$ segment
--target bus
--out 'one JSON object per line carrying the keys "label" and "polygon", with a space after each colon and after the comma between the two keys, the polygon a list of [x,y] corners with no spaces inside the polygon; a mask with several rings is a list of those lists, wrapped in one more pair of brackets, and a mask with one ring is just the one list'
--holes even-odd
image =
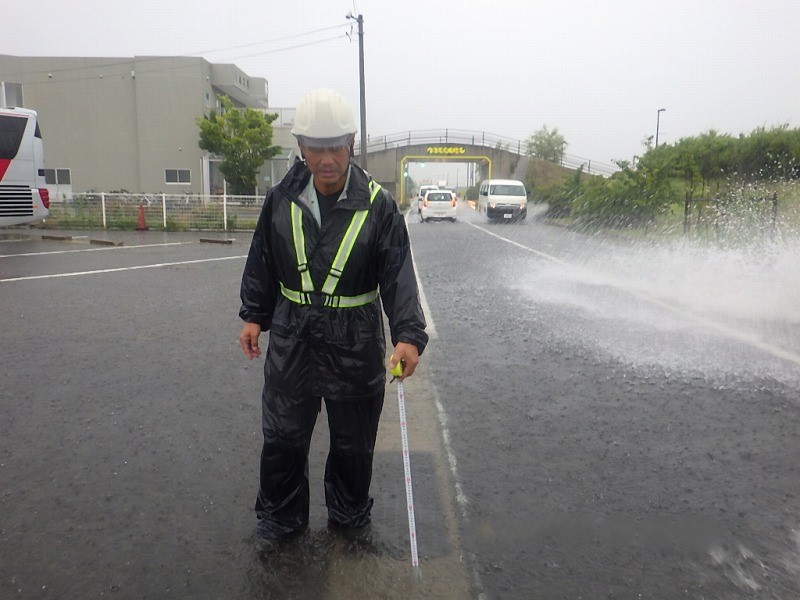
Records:
{"label": "bus", "polygon": [[38,122],[36,111],[22,108],[0,108],[0,227],[23,224],[44,219],[49,216],[49,193],[46,187],[45,176],[43,142]]}

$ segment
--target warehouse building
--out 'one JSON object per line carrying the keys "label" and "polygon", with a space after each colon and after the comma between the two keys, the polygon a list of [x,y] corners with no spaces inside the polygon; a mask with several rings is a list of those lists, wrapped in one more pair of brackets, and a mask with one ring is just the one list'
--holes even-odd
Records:
{"label": "warehouse building", "polygon": [[232,64],[213,64],[200,57],[135,57],[131,58],[23,57],[0,54],[0,106],[23,106],[37,111],[45,145],[46,174],[52,198],[57,201],[78,193],[94,191],[124,191],[133,193],[204,194],[223,193],[224,181],[217,167],[219,160],[198,147],[199,129],[196,119],[219,107],[219,97],[226,94],[237,107],[249,107],[279,116],[273,123],[273,144],[283,147],[281,154],[266,162],[258,177],[258,196],[284,175],[299,151],[290,133],[294,109],[270,109],[267,79],[251,76]]}

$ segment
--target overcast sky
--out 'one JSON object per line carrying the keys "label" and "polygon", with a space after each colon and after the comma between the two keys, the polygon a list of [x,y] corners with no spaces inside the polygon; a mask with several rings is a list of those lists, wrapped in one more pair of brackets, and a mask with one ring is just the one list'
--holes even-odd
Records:
{"label": "overcast sky", "polygon": [[451,129],[483,131],[522,141],[544,125],[558,129],[568,142],[566,153],[605,163],[642,153],[642,139],[655,134],[658,108],[662,108],[658,141],[668,143],[712,129],[737,135],[761,126],[800,125],[800,2],[793,0],[357,0],[237,0],[1,0],[0,53],[16,55],[92,56],[199,55],[212,62],[233,62],[251,76],[268,79],[272,107],[293,107],[308,90],[322,86],[338,89],[359,109],[358,37],[348,38],[347,12],[364,14],[367,129],[370,137],[421,129]]}

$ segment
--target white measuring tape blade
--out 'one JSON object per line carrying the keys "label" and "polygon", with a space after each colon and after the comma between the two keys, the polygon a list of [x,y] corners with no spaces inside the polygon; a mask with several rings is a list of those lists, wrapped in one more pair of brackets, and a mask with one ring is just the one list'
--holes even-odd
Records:
{"label": "white measuring tape blade", "polygon": [[412,566],[419,567],[414,511],[413,494],[410,461],[405,408],[403,383],[399,381],[397,385],[398,404],[399,408],[401,430],[402,448],[407,504],[408,520],[412,562]]}

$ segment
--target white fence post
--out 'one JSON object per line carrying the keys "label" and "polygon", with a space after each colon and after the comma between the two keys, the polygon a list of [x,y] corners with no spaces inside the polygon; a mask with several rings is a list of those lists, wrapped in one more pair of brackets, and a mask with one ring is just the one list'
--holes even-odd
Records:
{"label": "white fence post", "polygon": [[223,225],[224,231],[227,231],[227,193],[226,180],[223,180]]}
{"label": "white fence post", "polygon": [[161,194],[162,200],[162,206],[163,222],[163,226],[166,231],[167,226],[167,222],[166,203],[165,194],[163,193]]}
{"label": "white fence post", "polygon": [[101,194],[101,204],[102,214],[103,228],[106,229],[107,227],[106,209],[105,198],[105,194],[103,191]]}

